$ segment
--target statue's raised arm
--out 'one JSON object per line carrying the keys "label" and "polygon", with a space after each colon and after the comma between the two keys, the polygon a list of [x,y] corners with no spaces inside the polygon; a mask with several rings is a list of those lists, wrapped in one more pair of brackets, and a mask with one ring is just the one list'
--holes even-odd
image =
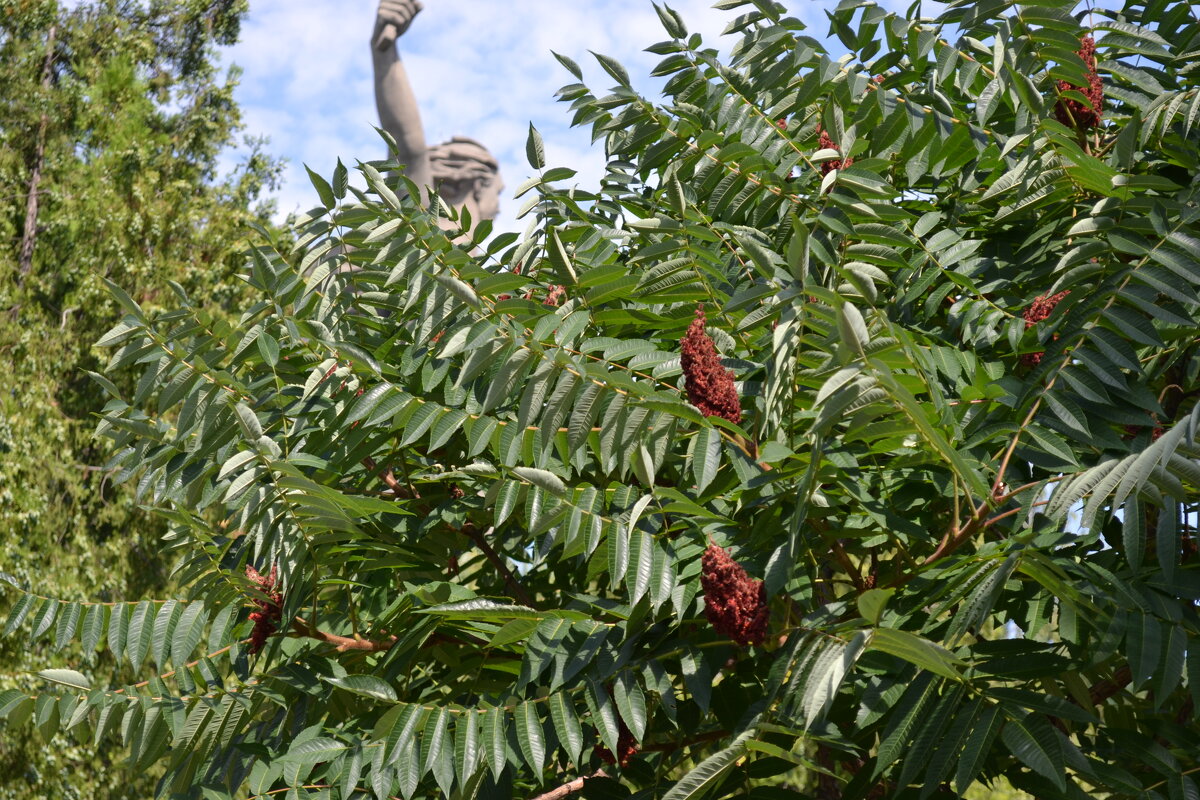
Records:
{"label": "statue's raised arm", "polygon": [[381,125],[396,141],[398,158],[408,178],[420,187],[437,189],[443,199],[452,205],[468,207],[473,221],[495,217],[499,206],[499,193],[503,186],[495,159],[483,145],[470,138],[457,136],[442,144],[431,147],[427,145],[419,109],[402,60],[399,55],[397,41],[408,29],[423,6],[418,0],[380,0],[371,41],[377,107]]}
{"label": "statue's raised arm", "polygon": [[404,164],[407,176],[419,186],[431,186],[433,182],[429,162],[429,155],[419,110],[405,68],[397,49],[397,40],[409,27],[423,6],[415,0],[381,0],[371,40],[374,69],[376,101],[381,125],[396,141],[399,161]]}

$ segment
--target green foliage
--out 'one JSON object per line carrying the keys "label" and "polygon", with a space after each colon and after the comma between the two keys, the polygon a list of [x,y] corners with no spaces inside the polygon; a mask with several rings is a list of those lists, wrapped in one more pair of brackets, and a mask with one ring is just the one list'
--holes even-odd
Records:
{"label": "green foliage", "polygon": [[[0,568],[44,593],[70,601],[163,595],[168,563],[159,553],[164,522],[138,508],[133,487],[117,485],[107,463],[113,451],[91,435],[106,393],[86,375],[103,364],[93,343],[125,313],[103,284],[106,277],[128,287],[146,307],[172,304],[169,281],[176,281],[215,306],[241,305],[244,295],[233,277],[252,222],[266,223],[269,208],[256,206],[258,193],[273,180],[277,168],[254,146],[250,158],[226,179],[217,175],[217,158],[241,126],[232,93],[236,76],[220,77],[214,67],[214,46],[235,41],[245,3],[220,1],[142,4],[117,2],[72,3],[69,10],[52,1],[15,0],[0,3],[0,237],[0,344],[7,377],[0,410]],[[49,746],[20,733],[0,746],[0,798],[144,796],[154,784],[115,772],[91,750],[60,735]],[[58,617],[62,650],[9,638],[0,643],[0,690],[32,691],[43,682],[31,674],[64,658],[102,684],[117,680],[112,660],[88,638],[103,621],[75,606],[63,606],[80,617]],[[22,259],[31,191],[37,199],[29,262]],[[19,607],[19,595],[5,594],[0,614]],[[128,374],[114,377],[127,392],[136,388]]]}
{"label": "green foliage", "polygon": [[[156,311],[113,289],[127,316],[104,336],[110,375],[141,374],[132,392],[101,381],[111,396],[98,431],[113,441],[120,474],[167,518],[182,600],[115,605],[108,613],[42,598],[17,601],[22,642],[88,637],[149,681],[118,691],[71,664],[45,677],[62,688],[0,696],[8,726],[75,727],[97,746],[123,746],[134,769],[165,764],[160,795],[528,796],[605,768],[583,797],[924,797],[997,783],[1042,798],[1195,796],[1200,675],[1196,533],[1200,248],[1199,22],[1184,3],[1129,4],[1122,12],[959,0],[935,21],[846,1],[829,18],[850,56],[835,62],[774,2],[729,0],[741,38],[727,64],[663,8],[665,102],[637,97],[621,65],[599,58],[619,87],[603,97],[574,82],[561,95],[611,157],[598,189],[563,188],[531,131],[528,152],[539,173],[519,190],[535,223],[526,236],[455,233],[388,179],[389,164],[361,164],[367,191],[313,179],[323,204],[298,221],[294,248],[255,247],[244,276],[259,297],[231,324],[180,292],[177,307]],[[763,644],[740,648],[715,633],[704,614],[700,555],[714,542],[765,583],[772,624]],[[697,305],[741,395],[741,424],[702,415],[689,401],[678,352]],[[1077,50],[1086,25],[1094,30],[1107,99],[1100,128],[1076,132],[1054,119],[1060,81],[1087,83]],[[1044,320],[1026,324],[1034,300],[1067,292]],[[282,593],[277,620],[263,591]],[[260,653],[249,645],[276,624]]]}

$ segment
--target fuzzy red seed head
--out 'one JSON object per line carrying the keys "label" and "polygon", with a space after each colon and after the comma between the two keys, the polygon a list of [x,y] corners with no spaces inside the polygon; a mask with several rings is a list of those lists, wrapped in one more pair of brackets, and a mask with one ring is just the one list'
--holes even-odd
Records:
{"label": "fuzzy red seed head", "polygon": [[[1060,301],[1071,293],[1068,289],[1051,296],[1043,295],[1037,297],[1025,311],[1023,315],[1027,329],[1048,318]],[[1020,362],[1027,367],[1034,367],[1038,365],[1045,351],[1023,354]]]}
{"label": "fuzzy red seed head", "polygon": [[[820,166],[823,175],[827,175],[831,171],[844,168],[853,164],[854,158],[845,158],[843,159],[836,159],[823,162]],[[818,122],[816,129],[819,135],[818,144],[818,149],[832,149],[840,151],[840,148]]]}
{"label": "fuzzy red seed head", "polygon": [[267,638],[277,630],[282,611],[282,595],[276,590],[277,568],[274,564],[269,575],[262,575],[254,567],[247,565],[246,576],[257,585],[258,589],[266,595],[265,599],[256,599],[254,602],[256,610],[250,613],[249,619],[255,623],[250,638],[249,652],[253,655],[259,653],[265,645]]}
{"label": "fuzzy red seed head", "polygon": [[1049,317],[1055,308],[1070,293],[1068,289],[1051,296],[1043,295],[1037,297],[1025,311],[1023,315],[1027,328],[1031,327]]}
{"label": "fuzzy red seed head", "polygon": [[818,123],[816,130],[818,134],[818,149],[837,149],[837,146],[823,126]]}
{"label": "fuzzy red seed head", "polygon": [[719,416],[736,424],[740,422],[742,414],[733,373],[723,367],[712,340],[705,331],[706,317],[701,306],[681,342],[681,363],[685,378],[685,386],[689,401],[707,416]]}
{"label": "fuzzy red seed head", "polygon": [[260,573],[251,565],[246,565],[246,575],[260,589],[265,592],[269,592],[274,588],[277,578],[277,565],[273,565],[269,575],[264,575]]}
{"label": "fuzzy red seed head", "polygon": [[711,543],[702,556],[701,584],[705,601],[705,615],[716,631],[741,645],[757,645],[766,640],[769,621],[769,609],[763,582],[749,577],[745,571],[723,548]]}
{"label": "fuzzy red seed head", "polygon": [[561,285],[552,285],[543,302],[545,306],[556,306],[560,305],[566,294],[565,286]]}
{"label": "fuzzy red seed head", "polygon": [[1088,86],[1078,86],[1064,80],[1058,80],[1057,85],[1059,93],[1074,90],[1086,97],[1091,107],[1073,99],[1059,98],[1055,106],[1055,115],[1059,122],[1080,131],[1098,126],[1102,118],[1102,109],[1104,98],[1103,83],[1096,70],[1095,42],[1092,36],[1084,36],[1080,41],[1081,45],[1078,54],[1087,68]]}
{"label": "fuzzy red seed head", "polygon": [[618,751],[616,755],[601,743],[596,744],[593,751],[596,756],[609,765],[614,765],[618,764],[623,767],[627,766],[631,757],[637,753],[639,749],[638,744],[633,734],[625,724],[621,719],[617,746]]}

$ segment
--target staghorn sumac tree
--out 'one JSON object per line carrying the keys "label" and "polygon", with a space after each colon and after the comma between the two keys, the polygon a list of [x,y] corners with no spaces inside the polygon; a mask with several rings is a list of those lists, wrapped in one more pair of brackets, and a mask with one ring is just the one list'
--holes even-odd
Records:
{"label": "staghorn sumac tree", "polygon": [[[598,97],[569,58],[563,98],[610,155],[599,187],[564,188],[573,171],[546,166],[537,132],[529,134],[528,235],[441,230],[442,203],[420,209],[384,162],[359,165],[367,190],[350,188],[346,167],[313,182],[322,204],[298,222],[294,251],[254,250],[245,277],[261,298],[232,326],[180,296],[177,309],[150,315],[115,287],[128,316],[101,341],[113,350],[109,370],[141,369],[134,396],[114,392],[99,427],[119,448],[114,463],[170,521],[180,599],[89,607],[19,594],[8,630],[104,645],[129,662],[131,686],[91,686],[83,664],[46,671],[64,691],[0,697],[0,714],[85,732],[98,747],[126,747],[133,768],[164,761],[164,796],[459,797],[948,797],[1001,778],[1041,798],[1196,796],[1200,675],[1195,500],[1199,482],[1200,22],[1187,2],[1130,3],[1120,10],[957,0],[935,20],[847,1],[829,15],[848,56],[834,60],[775,2],[727,0],[738,40],[726,64],[665,7],[661,103],[639,97],[619,64],[599,58],[617,88]],[[1094,113],[1096,124],[1069,126],[1056,117],[1063,102]],[[684,341],[696,374],[683,375]]]}

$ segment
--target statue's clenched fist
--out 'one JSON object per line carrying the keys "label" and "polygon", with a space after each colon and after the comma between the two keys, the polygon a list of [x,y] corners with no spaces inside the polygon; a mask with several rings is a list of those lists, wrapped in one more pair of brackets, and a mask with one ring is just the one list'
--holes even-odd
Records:
{"label": "statue's clenched fist", "polygon": [[402,35],[408,29],[416,15],[423,9],[422,3],[417,0],[380,0],[372,41],[375,48],[379,50],[384,50],[392,46],[397,38]]}

